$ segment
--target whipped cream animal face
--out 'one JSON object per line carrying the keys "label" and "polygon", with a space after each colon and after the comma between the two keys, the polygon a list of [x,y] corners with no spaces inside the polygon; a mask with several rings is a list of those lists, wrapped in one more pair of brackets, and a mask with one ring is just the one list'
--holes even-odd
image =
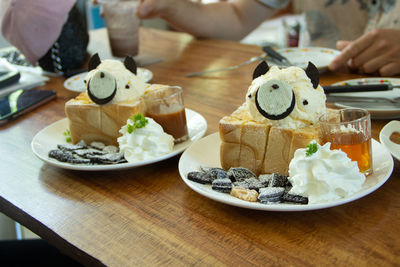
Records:
{"label": "whipped cream animal face", "polygon": [[246,103],[250,117],[255,121],[263,123],[267,122],[277,127],[294,129],[312,125],[318,122],[318,118],[322,115],[326,113],[326,97],[322,88],[319,84],[319,72],[311,62],[305,71],[298,67],[291,67],[280,69],[276,66],[269,68],[267,64],[261,63],[258,67],[258,72],[261,67],[265,68],[260,74],[256,74],[257,68],[255,72],[255,77],[247,92],[246,99]]}
{"label": "whipped cream animal face", "polygon": [[289,193],[308,197],[310,203],[320,203],[340,199],[354,194],[361,190],[362,186],[366,179],[365,175],[360,172],[357,163],[349,158],[346,153],[340,150],[330,150],[330,143],[321,146],[314,141],[310,144],[316,149],[311,153],[305,149],[300,149],[296,150],[294,157],[291,161],[289,167],[289,180],[293,186]]}
{"label": "whipped cream animal face", "polygon": [[140,79],[136,74],[137,69],[136,64],[132,57],[126,57],[123,63],[117,60],[106,60],[100,61],[100,57],[96,54],[89,60],[89,72],[85,78],[88,95],[93,102],[100,105],[107,104],[107,103],[116,104],[132,103],[139,99],[145,92],[145,82]]}

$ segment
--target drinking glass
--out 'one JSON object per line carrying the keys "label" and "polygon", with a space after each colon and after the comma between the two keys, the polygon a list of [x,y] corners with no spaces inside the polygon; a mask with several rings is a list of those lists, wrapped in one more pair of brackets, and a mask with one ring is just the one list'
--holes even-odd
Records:
{"label": "drinking glass", "polygon": [[146,107],[146,116],[153,118],[156,122],[162,126],[164,131],[174,137],[175,143],[179,143],[188,140],[188,134],[186,117],[182,94],[183,90],[182,87],[176,86],[165,86],[154,90],[149,90],[144,96],[144,100]]}
{"label": "drinking glass", "polygon": [[104,15],[110,46],[113,56],[117,57],[134,56],[138,54],[139,48],[139,26],[140,20],[136,14],[137,9],[140,2],[137,0],[123,1],[125,0],[99,0],[103,8]]}
{"label": "drinking glass", "polygon": [[331,149],[340,149],[347,154],[350,159],[354,161],[357,161],[360,171],[366,175],[372,174],[373,170],[371,139],[371,121],[369,112],[366,109],[351,108],[347,109],[336,110],[328,109],[326,114],[322,115],[319,121],[320,125],[321,136],[323,143],[330,142],[331,144]]}

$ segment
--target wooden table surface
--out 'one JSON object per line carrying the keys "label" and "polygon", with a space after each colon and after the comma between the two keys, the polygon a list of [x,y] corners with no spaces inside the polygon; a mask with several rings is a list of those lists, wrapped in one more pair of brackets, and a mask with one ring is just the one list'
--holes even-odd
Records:
{"label": "wooden table surface", "polygon": [[[313,265],[392,266],[400,263],[400,183],[399,162],[395,161],[395,168],[389,180],[378,190],[356,201],[332,208],[305,212],[270,212],[245,209],[223,204],[201,196],[185,185],[178,172],[179,156],[147,166],[121,171],[91,172],[65,170],[50,166],[35,157],[30,147],[31,140],[42,128],[64,117],[64,102],[78,94],[63,88],[64,78],[53,78],[42,88],[57,89],[58,98],[0,129],[0,211],[27,227],[65,253],[85,264],[115,266],[160,265],[250,265],[273,265],[296,266]],[[220,118],[236,109],[244,100],[256,63],[230,72],[213,73],[205,77],[183,77],[186,73],[211,68],[237,64],[261,53],[260,47],[219,40],[197,40],[186,34],[146,29],[141,29],[140,44],[140,54],[161,57],[163,62],[147,66],[154,74],[152,82],[183,86],[185,106],[204,115],[208,123],[207,135],[217,131]],[[321,84],[325,85],[342,80],[362,77],[354,74],[326,73],[321,76]],[[373,138],[379,141],[378,132],[390,120],[372,120]],[[91,47],[95,47],[98,40],[92,39]]]}

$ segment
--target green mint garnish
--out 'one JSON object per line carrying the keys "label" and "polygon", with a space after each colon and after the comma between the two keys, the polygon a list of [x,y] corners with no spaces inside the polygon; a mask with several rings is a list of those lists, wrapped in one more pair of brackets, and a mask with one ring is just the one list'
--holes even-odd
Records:
{"label": "green mint garnish", "polygon": [[130,124],[128,124],[127,127],[127,131],[128,133],[132,133],[134,129],[134,126]]}
{"label": "green mint garnish", "polygon": [[132,117],[128,118],[133,121],[133,124],[128,124],[127,127],[127,131],[128,133],[132,133],[135,129],[140,128],[142,128],[146,126],[148,122],[148,121],[143,114],[140,113],[136,114]]}
{"label": "green mint garnish", "polygon": [[67,128],[63,133],[63,135],[65,136],[65,140],[68,144],[69,143],[72,141],[71,137],[70,132]]}
{"label": "green mint garnish", "polygon": [[317,143],[311,143],[307,145],[306,156],[310,156],[315,153],[317,152],[318,148],[318,147]]}

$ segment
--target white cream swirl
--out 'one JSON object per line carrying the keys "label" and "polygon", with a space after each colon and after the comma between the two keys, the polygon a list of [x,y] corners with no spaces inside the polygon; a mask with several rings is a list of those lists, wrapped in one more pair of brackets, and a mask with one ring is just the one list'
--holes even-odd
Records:
{"label": "white cream swirl", "polygon": [[320,203],[340,199],[351,195],[359,191],[366,179],[365,175],[360,172],[357,163],[349,158],[346,153],[340,150],[330,150],[330,143],[321,146],[317,143],[318,151],[306,157],[306,149],[300,149],[296,150],[294,157],[291,161],[289,167],[289,180],[293,186],[289,193],[308,197],[310,203]]}
{"label": "white cream swirl", "polygon": [[[164,155],[172,152],[174,144],[174,138],[170,135],[165,133],[160,125],[150,118],[146,117],[148,121],[145,127],[141,128],[136,128],[130,134],[127,130],[127,125],[124,125],[119,131],[122,135],[117,140],[119,144],[119,149],[124,155],[125,159],[129,162],[137,162],[150,159]],[[133,124],[132,120],[128,118],[127,124]]]}
{"label": "white cream swirl", "polygon": [[[291,67],[280,69],[276,66],[272,66],[266,74],[260,76],[254,80],[250,86],[246,95],[246,103],[248,111],[252,119],[261,123],[268,123],[281,128],[294,129],[305,127],[317,123],[319,117],[326,113],[326,97],[322,88],[319,84],[315,90],[312,85],[310,78],[306,74],[304,70],[298,67]],[[255,101],[255,94],[261,85],[272,79],[280,80],[283,81],[291,86],[296,98],[296,103],[293,111],[286,118],[279,120],[270,120],[261,115],[256,106]]]}

